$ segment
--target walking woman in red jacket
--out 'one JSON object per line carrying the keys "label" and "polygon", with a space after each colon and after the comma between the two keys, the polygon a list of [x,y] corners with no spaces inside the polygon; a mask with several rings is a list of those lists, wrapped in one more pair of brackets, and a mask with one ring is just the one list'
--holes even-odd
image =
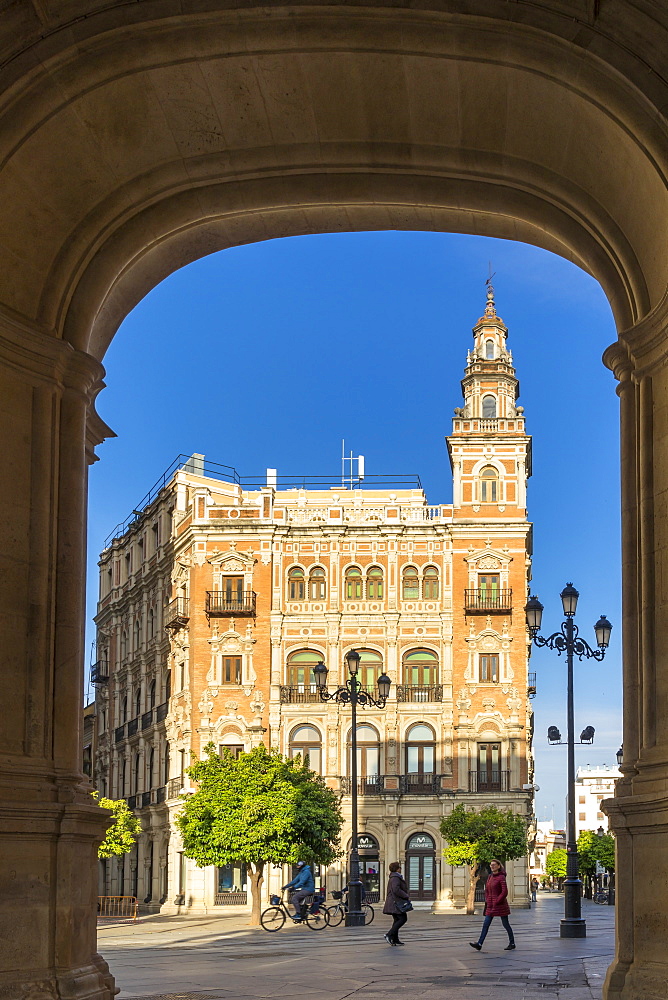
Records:
{"label": "walking woman in red jacket", "polygon": [[509,942],[505,950],[514,950],[516,946],[513,932],[508,919],[510,909],[507,901],[508,891],[506,881],[506,873],[499,861],[495,859],[490,862],[491,873],[485,885],[485,915],[478,942],[469,942],[471,947],[480,951],[494,916],[499,916],[504,927],[508,934]]}

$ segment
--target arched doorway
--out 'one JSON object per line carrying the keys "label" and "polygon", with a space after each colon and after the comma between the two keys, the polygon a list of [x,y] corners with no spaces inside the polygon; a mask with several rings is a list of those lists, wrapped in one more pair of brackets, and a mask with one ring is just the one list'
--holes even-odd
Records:
{"label": "arched doorway", "polygon": [[[512,5],[473,0],[464,11],[405,9],[298,8],[245,6],[244,15],[212,0],[193,13],[82,0],[74,7],[14,4],[0,28],[3,68],[1,213],[2,251],[0,396],[13,423],[6,458],[11,471],[0,499],[6,566],[3,646],[9,664],[0,681],[7,711],[0,749],[8,768],[2,874],[33,872],[35,856],[53,858],[45,881],[63,886],[63,871],[72,872],[58,905],[26,876],[22,893],[26,925],[49,928],[39,941],[26,940],[19,969],[6,970],[18,992],[46,975],[54,997],[65,975],[69,994],[104,998],[113,985],[94,949],[92,899],[95,846],[105,826],[81,783],[79,696],[82,685],[81,617],[87,460],[108,431],[94,412],[104,351],[124,314],[162,277],[190,260],[227,245],[297,233],[362,228],[438,228],[522,239],[561,253],[596,275],[608,293],[621,337],[605,357],[621,383],[626,677],[624,773],[611,814],[620,846],[618,958],[607,996],[660,994],[668,976],[661,928],[649,913],[653,879],[668,871],[663,795],[668,769],[668,704],[663,557],[666,529],[661,507],[667,476],[662,401],[668,394],[664,362],[668,305],[664,295],[668,201],[666,191],[666,12],[657,4],[646,21],[639,5],[581,5],[565,17],[562,4],[546,0],[523,6],[521,24]],[[36,775],[41,780],[44,826],[28,839]],[[0,902],[0,937],[15,934],[15,907]],[[61,925],[87,928],[75,937],[55,931]]]}
{"label": "arched doorway", "polygon": [[433,901],[436,897],[436,861],[435,842],[429,834],[423,833],[415,833],[409,837],[406,846],[406,879],[411,899],[418,901]]}

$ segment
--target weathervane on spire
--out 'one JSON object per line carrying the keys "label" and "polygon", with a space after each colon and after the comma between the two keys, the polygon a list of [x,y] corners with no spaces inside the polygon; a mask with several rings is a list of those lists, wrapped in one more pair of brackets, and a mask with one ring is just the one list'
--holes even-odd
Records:
{"label": "weathervane on spire", "polygon": [[492,283],[492,279],[496,273],[492,273],[491,260],[488,264],[488,270],[489,272],[488,277],[485,282],[487,290],[486,292],[487,298],[487,302],[485,308],[485,316],[496,316],[496,311],[494,299],[494,289]]}

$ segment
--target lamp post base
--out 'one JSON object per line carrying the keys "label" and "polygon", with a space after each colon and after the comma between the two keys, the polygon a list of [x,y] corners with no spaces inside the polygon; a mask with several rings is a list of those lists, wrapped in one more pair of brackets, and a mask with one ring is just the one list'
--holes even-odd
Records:
{"label": "lamp post base", "polygon": [[352,926],[357,927],[365,925],[365,915],[362,911],[356,912],[349,912],[345,915],[345,926],[349,927]]}
{"label": "lamp post base", "polygon": [[584,918],[563,918],[560,923],[560,938],[586,938],[586,922]]}

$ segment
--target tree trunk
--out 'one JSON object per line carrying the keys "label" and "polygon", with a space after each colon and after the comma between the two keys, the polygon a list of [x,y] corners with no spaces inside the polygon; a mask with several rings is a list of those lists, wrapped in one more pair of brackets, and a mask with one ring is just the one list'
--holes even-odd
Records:
{"label": "tree trunk", "polygon": [[469,884],[467,896],[466,912],[468,916],[475,913],[475,893],[478,877],[479,869],[479,865],[469,866]]}
{"label": "tree trunk", "polygon": [[261,890],[263,882],[263,875],[264,863],[258,863],[256,864],[249,864],[249,876],[251,888],[251,895],[252,905],[250,923],[251,926],[260,926],[261,904]]}

